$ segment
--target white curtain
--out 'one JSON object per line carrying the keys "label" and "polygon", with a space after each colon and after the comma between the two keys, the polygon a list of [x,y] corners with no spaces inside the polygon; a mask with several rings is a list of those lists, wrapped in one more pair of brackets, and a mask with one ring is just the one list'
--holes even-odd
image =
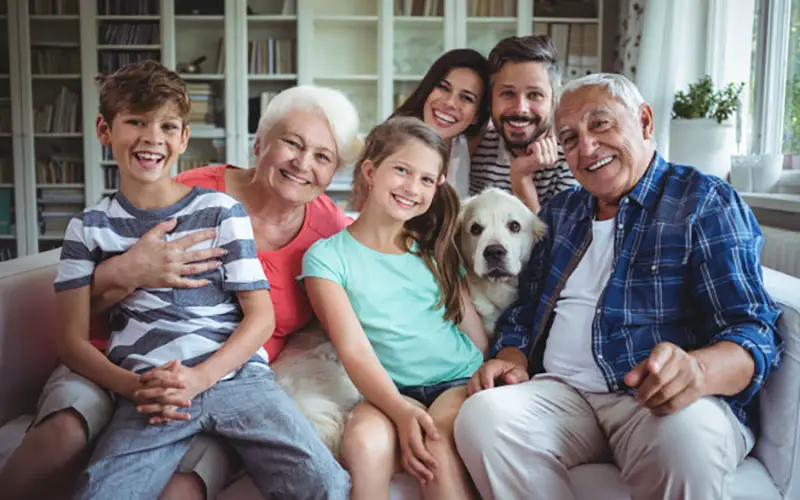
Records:
{"label": "white curtain", "polygon": [[[642,4],[641,42],[633,78],[644,98],[653,108],[658,151],[669,160],[669,131],[674,94],[679,90],[685,90],[702,76],[709,73],[717,87],[732,82],[749,82],[754,0],[645,0],[624,0]],[[742,101],[748,103],[747,90]]]}
{"label": "white curtain", "polygon": [[615,41],[614,63],[613,67],[615,72],[623,75],[635,81],[640,52],[645,8],[648,0],[621,0],[619,6],[619,32]]}
{"label": "white curtain", "polygon": [[648,0],[644,14],[642,30],[643,34],[635,78],[635,82],[643,96],[653,109],[655,134],[658,150],[664,157],[669,158],[669,133],[672,105],[676,91],[684,87],[688,82],[696,79],[704,64],[705,54],[704,29],[706,21],[706,6],[704,1],[692,0]]}

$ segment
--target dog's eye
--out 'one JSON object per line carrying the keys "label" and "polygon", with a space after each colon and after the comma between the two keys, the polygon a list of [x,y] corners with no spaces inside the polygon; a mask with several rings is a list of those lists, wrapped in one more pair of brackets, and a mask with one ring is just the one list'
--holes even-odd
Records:
{"label": "dog's eye", "polygon": [[473,223],[470,227],[470,233],[475,236],[479,236],[482,232],[484,228],[479,224],[477,223]]}
{"label": "dog's eye", "polygon": [[521,226],[519,222],[517,221],[510,221],[508,224],[508,229],[513,233],[517,233],[521,230]]}

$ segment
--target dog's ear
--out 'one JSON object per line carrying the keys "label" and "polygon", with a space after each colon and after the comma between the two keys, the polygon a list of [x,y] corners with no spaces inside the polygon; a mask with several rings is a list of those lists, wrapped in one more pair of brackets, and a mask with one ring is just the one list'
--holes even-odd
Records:
{"label": "dog's ear", "polygon": [[464,218],[474,198],[474,196],[465,199],[461,201],[458,215],[457,219],[456,230],[454,236],[454,241],[459,253],[462,253],[461,258],[465,259],[466,256],[463,253],[461,248],[462,234]]}
{"label": "dog's ear", "polygon": [[547,231],[547,225],[536,215],[531,212],[531,219],[530,223],[531,233],[535,242],[536,242],[543,238]]}

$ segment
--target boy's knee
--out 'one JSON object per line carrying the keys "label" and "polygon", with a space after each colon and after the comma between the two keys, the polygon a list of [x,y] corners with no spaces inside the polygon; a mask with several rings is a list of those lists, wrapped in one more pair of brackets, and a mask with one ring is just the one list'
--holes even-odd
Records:
{"label": "boy's knee", "polygon": [[310,462],[304,469],[304,478],[297,481],[310,492],[314,494],[307,498],[334,499],[349,499],[351,486],[351,478],[349,473],[330,455],[326,454],[325,456],[313,457]]}
{"label": "boy's knee", "polygon": [[36,443],[40,443],[47,447],[47,453],[78,453],[88,448],[88,432],[86,423],[81,415],[71,407],[57,412],[49,416],[30,431],[31,436]]}

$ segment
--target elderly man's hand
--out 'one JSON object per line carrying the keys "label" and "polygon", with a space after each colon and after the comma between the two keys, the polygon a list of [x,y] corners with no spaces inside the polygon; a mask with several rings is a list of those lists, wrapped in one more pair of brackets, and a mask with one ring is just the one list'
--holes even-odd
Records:
{"label": "elderly man's hand", "polygon": [[467,385],[467,389],[468,397],[482,390],[492,388],[499,384],[511,385],[529,380],[528,373],[523,367],[516,363],[510,361],[499,359],[490,359],[483,364],[473,375]]}
{"label": "elderly man's hand", "polygon": [[705,370],[701,363],[693,356],[674,344],[663,342],[656,345],[648,358],[640,363],[625,375],[624,381],[630,387],[637,389],[636,399],[639,404],[650,409],[655,415],[667,415],[675,412],[691,404],[706,395],[705,386]]}

